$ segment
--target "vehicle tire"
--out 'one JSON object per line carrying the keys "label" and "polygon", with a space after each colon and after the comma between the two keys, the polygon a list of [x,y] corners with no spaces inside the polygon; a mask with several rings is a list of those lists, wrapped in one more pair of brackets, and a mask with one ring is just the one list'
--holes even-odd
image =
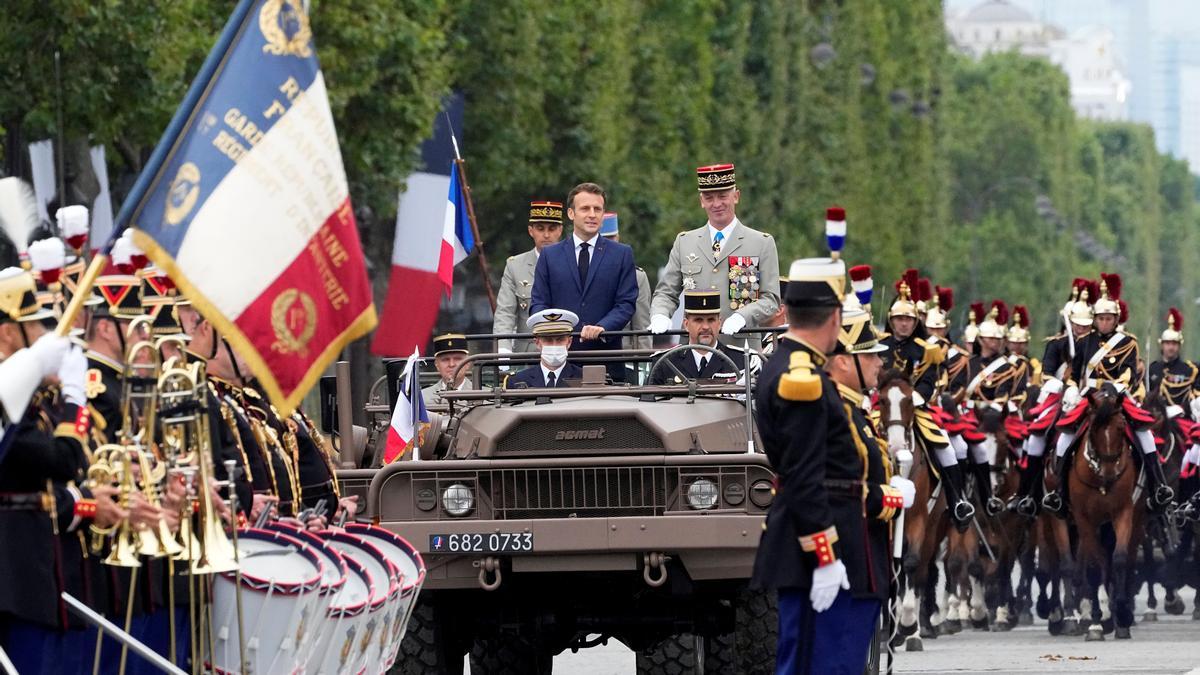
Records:
{"label": "vehicle tire", "polygon": [[735,616],[735,642],[736,664],[735,672],[747,675],[769,675],[775,672],[776,660],[776,648],[778,640],[778,609],[776,596],[771,592],[747,589],[741,592],[736,599]]}
{"label": "vehicle tire", "polygon": [[542,649],[532,640],[525,636],[510,632],[501,632],[498,636],[476,639],[470,652],[471,675],[549,675],[552,671],[553,655]]}
{"label": "vehicle tire", "polygon": [[719,674],[724,673],[741,673],[738,663],[736,645],[736,635],[732,633],[722,635],[702,638],[704,657],[703,669],[705,673]]}
{"label": "vehicle tire", "polygon": [[698,654],[703,654],[703,648],[697,652],[698,639],[694,634],[686,633],[667,638],[646,649],[636,652],[636,674],[641,675],[702,675],[703,657],[697,659]]}
{"label": "vehicle tire", "polygon": [[442,616],[430,599],[421,599],[413,610],[397,661],[390,672],[394,675],[422,675],[429,673],[460,675],[463,671],[466,645],[460,635],[448,629],[455,624]]}

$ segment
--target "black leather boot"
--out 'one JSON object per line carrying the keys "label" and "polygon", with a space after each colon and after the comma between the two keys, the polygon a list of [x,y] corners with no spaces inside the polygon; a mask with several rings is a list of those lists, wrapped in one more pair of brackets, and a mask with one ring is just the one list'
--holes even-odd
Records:
{"label": "black leather boot", "polygon": [[975,512],[974,506],[965,498],[965,480],[961,465],[957,464],[941,467],[942,486],[945,494],[948,511],[958,530],[963,533],[967,528]]}

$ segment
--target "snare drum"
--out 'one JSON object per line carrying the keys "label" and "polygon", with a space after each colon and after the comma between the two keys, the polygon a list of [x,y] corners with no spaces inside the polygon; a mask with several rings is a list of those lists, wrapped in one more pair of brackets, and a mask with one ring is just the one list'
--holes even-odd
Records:
{"label": "snare drum", "polygon": [[355,559],[363,565],[370,574],[374,583],[372,599],[366,628],[361,637],[360,647],[363,666],[371,673],[384,672],[385,647],[390,646],[391,623],[400,600],[400,576],[398,568],[382,553],[378,547],[359,536],[336,530],[325,530],[319,534],[346,557]]}
{"label": "snare drum", "polygon": [[344,556],[321,538],[308,531],[287,523],[277,521],[264,526],[268,529],[285,533],[300,540],[306,544],[316,553],[323,563],[323,575],[320,588],[321,602],[314,616],[319,622],[309,632],[309,637],[301,651],[302,661],[314,665],[319,665],[321,659],[315,658],[317,646],[321,643],[325,633],[333,628],[330,611],[335,599],[347,582],[348,569]]}
{"label": "snare drum", "polygon": [[354,558],[344,556],[344,562],[348,571],[345,584],[334,598],[328,612],[328,623],[314,649],[305,672],[320,675],[358,674],[365,668],[365,657],[360,650],[361,637],[367,629],[374,590],[373,579],[365,567]]}
{"label": "snare drum", "polygon": [[[322,601],[320,590],[324,566],[316,554],[301,540],[280,532],[249,529],[238,532],[242,619],[241,627],[247,665],[255,675],[294,673],[303,667],[302,647],[314,626],[323,622],[318,613]],[[214,577],[212,589],[213,651],[209,660],[215,673],[239,673],[241,669],[237,596],[239,579],[236,572],[225,572]]]}
{"label": "snare drum", "polygon": [[385,661],[388,669],[394,664],[399,652],[406,628],[417,598],[426,577],[426,569],[422,558],[417,550],[408,542],[398,535],[386,529],[376,526],[356,523],[347,525],[346,530],[375,544],[398,568],[402,576],[400,600],[393,616],[390,643],[385,653]]}

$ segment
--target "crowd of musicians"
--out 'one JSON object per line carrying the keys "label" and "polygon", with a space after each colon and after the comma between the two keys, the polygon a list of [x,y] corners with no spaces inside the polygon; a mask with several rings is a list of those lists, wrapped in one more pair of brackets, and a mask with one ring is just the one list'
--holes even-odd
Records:
{"label": "crowd of musicians", "polygon": [[[0,563],[0,643],[20,673],[157,672],[151,665],[110,639],[98,640],[96,629],[67,607],[64,591],[151,648],[188,669],[195,667],[195,608],[204,587],[189,584],[189,562],[169,553],[180,530],[200,531],[205,514],[223,520],[225,528],[267,516],[300,519],[305,527],[320,528],[355,505],[339,499],[331,445],[305,413],[281,415],[261,394],[240,356],[213,326],[124,238],[114,247],[112,272],[97,279],[69,336],[54,331],[85,270],[82,253],[45,226],[31,236],[28,264],[0,270]],[[159,421],[171,414],[160,377],[169,370],[195,374],[194,430],[207,429],[207,438],[168,439]],[[87,219],[86,208],[74,206],[58,210],[59,231],[69,230],[71,220]],[[202,504],[213,504],[214,514],[200,513]]]}

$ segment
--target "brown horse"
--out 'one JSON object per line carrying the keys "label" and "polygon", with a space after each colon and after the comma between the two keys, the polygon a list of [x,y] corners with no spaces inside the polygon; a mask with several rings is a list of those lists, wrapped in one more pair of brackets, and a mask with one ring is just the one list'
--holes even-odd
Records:
{"label": "brown horse", "polygon": [[[1110,600],[1118,639],[1131,638],[1130,627],[1133,622],[1133,567],[1142,525],[1143,504],[1134,501],[1137,472],[1130,440],[1127,436],[1120,395],[1109,384],[1091,394],[1089,415],[1085,422],[1066,483],[1072,500],[1071,510],[1078,532],[1078,575],[1080,586],[1087,589],[1092,600],[1092,625],[1088,628],[1087,640],[1103,640],[1099,603],[1095,602],[1099,588],[1104,587]],[[1101,542],[1101,525],[1111,524],[1114,536],[1111,562]]]}
{"label": "brown horse", "polygon": [[[1016,624],[1015,596],[1012,580],[1018,557],[1024,548],[1028,533],[1028,518],[1005,509],[993,517],[982,517],[980,521],[988,546],[994,558],[984,555],[979,558],[982,579],[984,583],[986,605],[991,613],[990,629],[998,631],[1011,630]],[[1006,502],[1017,493],[1019,481],[1019,468],[1006,422],[1007,411],[989,406],[977,410],[978,430],[986,437],[981,446],[987,451],[995,496]],[[984,513],[982,501],[977,494],[977,518]]]}

